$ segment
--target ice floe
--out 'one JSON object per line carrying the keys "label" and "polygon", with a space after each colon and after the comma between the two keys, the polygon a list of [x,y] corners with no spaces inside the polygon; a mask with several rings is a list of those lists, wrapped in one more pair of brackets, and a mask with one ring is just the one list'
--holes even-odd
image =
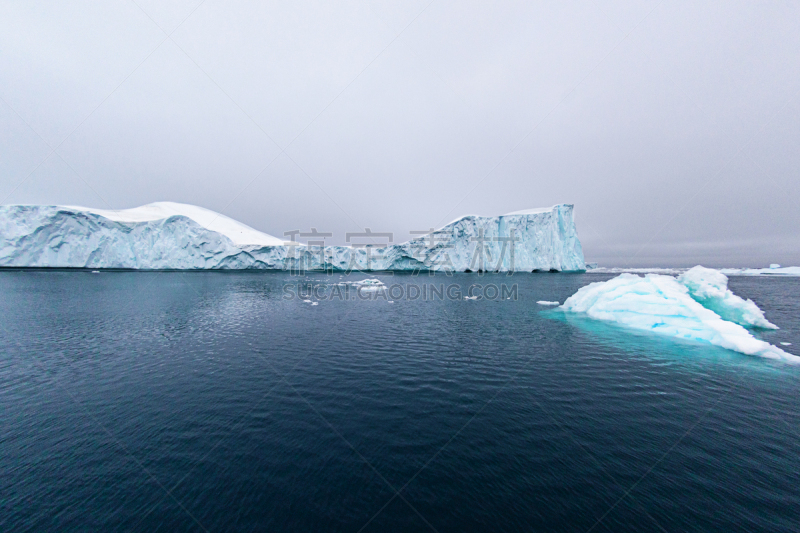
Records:
{"label": "ice floe", "polygon": [[372,278],[358,281],[349,281],[339,282],[338,285],[348,285],[356,287],[362,291],[378,291],[386,289],[386,285],[379,279]]}
{"label": "ice floe", "polygon": [[[746,354],[799,363],[800,358],[757,338],[742,325],[722,317],[714,309],[704,306],[703,302],[718,308],[727,316],[755,326],[759,323],[775,327],[765,319],[762,312],[751,301],[742,299],[732,294],[728,295],[727,280],[700,268],[687,272],[683,280],[688,286],[675,277],[656,274],[639,275],[624,273],[608,281],[592,283],[583,287],[565,301],[561,308],[567,311],[582,313],[594,319],[603,320],[665,336],[711,344]],[[700,295],[698,301],[692,294]]]}

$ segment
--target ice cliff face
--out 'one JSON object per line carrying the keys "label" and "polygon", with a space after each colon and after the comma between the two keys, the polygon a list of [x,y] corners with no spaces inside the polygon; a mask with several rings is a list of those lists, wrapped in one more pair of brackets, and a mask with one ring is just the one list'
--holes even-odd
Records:
{"label": "ice cliff face", "polygon": [[585,269],[584,258],[573,220],[573,206],[564,204],[552,208],[519,212],[497,217],[465,216],[431,233],[401,244],[365,247],[333,246],[319,247],[290,244],[207,210],[183,204],[161,202],[126,211],[105,211],[74,207],[13,205],[0,207],[0,267],[56,267],[150,269],[225,269],[396,270],[511,271],[579,271]]}

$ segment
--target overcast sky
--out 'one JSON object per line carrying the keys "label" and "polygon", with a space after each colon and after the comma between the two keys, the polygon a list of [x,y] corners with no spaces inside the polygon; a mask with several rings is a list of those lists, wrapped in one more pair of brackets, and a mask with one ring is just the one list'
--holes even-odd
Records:
{"label": "overcast sky", "polygon": [[407,240],[409,231],[439,226],[463,214],[493,215],[558,203],[575,203],[578,229],[587,259],[609,266],[708,264],[727,265],[800,264],[800,2],[469,2],[449,0],[286,2],[125,0],[101,2],[45,2],[0,0],[0,203],[66,204],[118,209],[164,200],[198,204],[277,236],[291,229],[330,231],[341,244],[347,231],[394,231],[396,241]]}

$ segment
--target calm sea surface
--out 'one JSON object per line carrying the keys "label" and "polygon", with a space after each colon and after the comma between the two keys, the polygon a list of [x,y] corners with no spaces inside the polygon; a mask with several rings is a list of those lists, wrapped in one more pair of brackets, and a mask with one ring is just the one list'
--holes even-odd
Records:
{"label": "calm sea surface", "polygon": [[[709,347],[677,343],[574,317],[536,304],[536,300],[563,300],[583,285],[612,276],[563,274],[422,276],[378,275],[386,284],[460,284],[464,293],[471,283],[517,285],[517,299],[474,300],[420,299],[322,300],[316,305],[288,296],[284,284],[315,282],[330,297],[332,282],[366,278],[313,275],[296,278],[284,273],[0,272],[0,531],[365,531],[671,531],[800,531],[800,368]],[[760,334],[769,343],[793,342],[786,350],[800,354],[800,279],[732,278],[729,286],[738,294],[753,299],[782,330]]]}

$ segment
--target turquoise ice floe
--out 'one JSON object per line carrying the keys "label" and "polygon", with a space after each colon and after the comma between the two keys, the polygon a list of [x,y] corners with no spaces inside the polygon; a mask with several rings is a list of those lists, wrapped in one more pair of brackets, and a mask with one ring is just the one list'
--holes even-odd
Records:
{"label": "turquoise ice floe", "polygon": [[740,298],[727,289],[727,278],[716,270],[700,267],[695,267],[677,278],[664,275],[648,274],[643,277],[634,274],[624,273],[608,281],[592,283],[580,289],[560,307],[566,311],[584,314],[590,318],[612,322],[640,330],[645,330],[661,335],[715,345],[745,354],[800,363],[800,358],[757,338],[746,327],[777,329],[775,325],[769,322],[754,302]]}

